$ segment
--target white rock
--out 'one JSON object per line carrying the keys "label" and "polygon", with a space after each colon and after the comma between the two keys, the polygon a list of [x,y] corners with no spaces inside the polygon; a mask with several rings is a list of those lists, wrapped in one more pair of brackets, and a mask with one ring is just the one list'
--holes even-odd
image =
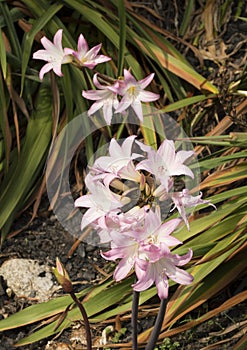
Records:
{"label": "white rock", "polygon": [[40,302],[48,300],[53,294],[57,289],[53,281],[52,276],[51,270],[48,266],[44,265],[40,265],[37,261],[29,259],[11,259],[4,262],[0,268],[0,275],[2,275],[6,282],[8,286],[18,297],[35,298]]}

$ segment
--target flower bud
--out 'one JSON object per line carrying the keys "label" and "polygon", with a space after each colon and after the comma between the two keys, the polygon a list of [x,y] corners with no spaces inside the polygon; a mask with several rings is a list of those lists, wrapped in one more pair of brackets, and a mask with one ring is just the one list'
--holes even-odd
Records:
{"label": "flower bud", "polygon": [[71,293],[73,289],[71,281],[68,274],[63,265],[60,261],[59,258],[56,258],[56,268],[53,268],[53,271],[56,278],[58,282],[62,287],[66,293]]}
{"label": "flower bud", "polygon": [[143,191],[145,187],[146,178],[145,178],[144,174],[141,174],[140,177],[140,191]]}

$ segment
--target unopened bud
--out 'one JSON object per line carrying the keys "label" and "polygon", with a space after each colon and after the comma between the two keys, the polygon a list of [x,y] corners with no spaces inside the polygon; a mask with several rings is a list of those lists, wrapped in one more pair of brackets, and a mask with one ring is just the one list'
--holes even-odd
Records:
{"label": "unopened bud", "polygon": [[140,191],[143,191],[145,187],[146,178],[145,177],[143,174],[140,174]]}
{"label": "unopened bud", "polygon": [[148,184],[146,182],[145,187],[145,192],[146,196],[149,196],[151,191],[150,192],[150,188]]}
{"label": "unopened bud", "polygon": [[56,268],[53,268],[53,271],[56,278],[58,282],[62,287],[66,293],[71,293],[73,289],[71,281],[68,274],[63,265],[57,257],[56,259]]}

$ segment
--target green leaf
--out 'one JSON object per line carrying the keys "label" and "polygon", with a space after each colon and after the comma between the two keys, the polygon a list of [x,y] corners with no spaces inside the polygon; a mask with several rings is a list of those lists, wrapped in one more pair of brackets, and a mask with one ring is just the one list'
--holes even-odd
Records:
{"label": "green leaf", "polygon": [[4,80],[6,80],[7,72],[7,61],[6,54],[5,43],[3,38],[3,34],[1,28],[0,29],[0,62],[3,74]]}
{"label": "green leaf", "polygon": [[9,10],[7,3],[0,2],[0,8],[1,12],[3,15],[7,29],[7,35],[10,43],[11,49],[16,56],[20,59],[21,59],[21,49],[20,45],[13,21],[13,19]]}
{"label": "green leaf", "polygon": [[[131,292],[130,284],[134,281],[130,278],[128,278],[123,281],[109,288],[102,291],[83,303],[85,309],[89,318],[89,322],[92,316],[97,314],[101,312],[111,306],[117,303],[121,302],[122,299]],[[75,308],[69,311],[67,317],[57,329],[56,328],[57,321],[55,321],[27,337],[18,342],[16,345],[24,345],[49,337],[49,336],[57,333],[71,325],[73,321],[81,319],[81,315],[79,309]],[[1,320],[0,323],[1,326]]]}
{"label": "green leaf", "polygon": [[216,96],[211,94],[209,95],[199,95],[191,97],[186,98],[184,99],[180,99],[180,100],[170,104],[164,108],[159,111],[165,113],[177,110],[188,106],[196,103],[201,102],[210,98],[214,98]]}
{"label": "green leaf", "polygon": [[119,24],[119,31],[120,29],[119,36],[119,40],[118,59],[118,76],[121,76],[123,71],[124,61],[125,51],[126,31],[126,17],[124,1],[123,0],[119,0],[118,3]]}
{"label": "green leaf", "polygon": [[151,43],[147,40],[140,38],[134,38],[137,45],[139,45],[146,54],[155,60],[158,60],[159,64],[160,64],[165,68],[196,87],[199,90],[203,90],[211,92],[211,93],[218,94],[219,92],[217,88],[198,73],[195,70],[171,55],[162,51],[159,47]]}
{"label": "green leaf", "polygon": [[0,228],[2,231],[2,241],[6,236],[13,219],[13,214],[19,210],[31,195],[33,187],[39,179],[40,171],[44,165],[51,139],[52,125],[52,104],[51,91],[46,87],[41,87],[38,93],[36,104],[36,109],[32,115],[28,123],[25,139],[21,151],[20,156],[17,162],[13,163],[6,177],[0,187],[0,203],[1,207]]}

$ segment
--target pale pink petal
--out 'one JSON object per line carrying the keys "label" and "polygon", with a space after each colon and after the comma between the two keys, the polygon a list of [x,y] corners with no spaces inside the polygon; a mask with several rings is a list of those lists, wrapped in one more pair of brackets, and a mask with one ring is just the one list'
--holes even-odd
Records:
{"label": "pale pink petal", "polygon": [[42,40],[40,40],[46,51],[49,51],[54,50],[54,45],[49,39],[48,40],[45,36],[40,39]]}
{"label": "pale pink petal", "polygon": [[137,82],[136,80],[128,70],[124,69],[124,80],[126,85],[129,84],[134,84],[134,86]]}
{"label": "pale pink petal", "polygon": [[101,100],[97,102],[96,102],[89,108],[88,113],[89,116],[93,115],[93,114],[101,108],[102,108],[104,104],[102,100]]}
{"label": "pale pink petal", "polygon": [[173,270],[171,274],[169,270],[166,271],[168,277],[172,279],[174,281],[180,284],[185,285],[191,284],[193,281],[193,277],[187,272],[183,270],[176,267],[174,272]]}
{"label": "pale pink petal", "polygon": [[153,79],[155,74],[153,73],[152,73],[143,79],[139,81],[138,82],[139,86],[140,84],[141,89],[145,89],[151,82]]}
{"label": "pale pink petal", "polygon": [[108,126],[109,125],[111,124],[112,116],[113,116],[112,103],[107,103],[107,102],[103,104],[103,115],[105,120]]}
{"label": "pale pink petal", "polygon": [[106,89],[106,86],[101,84],[98,80],[98,73],[97,73],[95,74],[94,74],[93,78],[93,82],[95,86],[99,89]]}
{"label": "pale pink petal", "polygon": [[82,91],[82,96],[88,99],[93,100],[101,100],[109,97],[109,92],[104,90],[88,90],[86,91]]}
{"label": "pale pink petal", "polygon": [[193,151],[186,151],[180,150],[182,151],[178,151],[176,155],[176,160],[182,163],[183,163],[189,158],[193,156],[195,156],[195,152]]}
{"label": "pale pink petal", "polygon": [[88,195],[84,195],[76,199],[74,203],[75,207],[92,207],[93,205],[93,203],[91,199],[92,198],[92,194],[86,194]]}
{"label": "pale pink petal", "polygon": [[128,154],[130,156],[131,154],[133,143],[136,137],[136,135],[132,135],[132,136],[127,137],[124,141],[122,145],[123,150],[124,148],[125,154]]}
{"label": "pale pink petal", "polygon": [[102,252],[102,251],[100,252],[102,257],[106,259],[106,260],[115,261],[117,259],[122,259],[125,255],[125,251],[124,253],[123,249],[119,248],[112,248],[112,249],[106,252]]}
{"label": "pale pink petal", "polygon": [[188,253],[187,253],[182,256],[177,255],[179,254],[175,254],[172,256],[174,263],[178,266],[182,266],[186,264],[192,259],[193,253],[192,249],[189,249]]}
{"label": "pale pink petal", "polygon": [[92,223],[96,220],[105,215],[105,212],[102,210],[98,208],[90,207],[83,216],[82,218],[81,225],[81,230],[82,230],[87,226]]}
{"label": "pale pink petal", "polygon": [[168,294],[169,286],[168,280],[166,276],[167,275],[158,275],[155,280],[156,287],[158,292],[158,295],[161,300],[166,299],[168,298]]}
{"label": "pale pink petal", "polygon": [[122,154],[122,149],[118,142],[117,142],[115,138],[112,138],[110,142],[109,149],[109,153],[111,157],[118,158],[120,154],[121,156]]}
{"label": "pale pink petal", "polygon": [[61,29],[59,29],[54,36],[54,37],[53,41],[55,46],[61,51],[63,51],[62,42],[62,38],[63,30]]}
{"label": "pale pink petal", "polygon": [[143,121],[143,117],[142,104],[138,101],[136,100],[135,102],[131,104],[131,106],[135,112],[138,118],[142,123]]}
{"label": "pale pink petal", "polygon": [[58,64],[53,66],[53,70],[55,74],[61,77],[62,76],[63,76],[61,69],[61,65]]}
{"label": "pale pink petal", "polygon": [[95,58],[100,50],[102,45],[103,44],[99,44],[97,45],[92,48],[86,53],[85,57],[90,60]]}
{"label": "pale pink petal", "polygon": [[120,102],[118,107],[115,111],[115,113],[121,113],[127,109],[130,105],[133,102],[127,97],[129,96],[125,95]]}
{"label": "pale pink petal", "polygon": [[52,63],[48,63],[44,65],[41,69],[39,75],[40,80],[43,80],[44,74],[45,74],[51,70],[53,69],[53,65]]}
{"label": "pale pink petal", "polygon": [[134,262],[133,260],[129,259],[129,257],[125,257],[127,258],[123,258],[119,263],[114,272],[113,278],[114,276],[114,278],[117,282],[121,280],[127,276],[127,275],[131,270],[133,268]]}
{"label": "pale pink petal", "polygon": [[172,165],[175,160],[175,146],[173,141],[171,140],[167,140],[167,139],[163,141],[157,152],[157,154],[162,158],[160,159],[164,159],[167,164]]}
{"label": "pale pink petal", "polygon": [[103,55],[100,55],[94,58],[89,58],[83,62],[83,66],[84,66],[90,69],[94,69],[95,66],[101,63],[107,62],[108,61],[112,59],[108,57]]}
{"label": "pale pink petal", "polygon": [[42,49],[41,50],[37,50],[39,51],[33,53],[33,57],[34,59],[38,59],[47,61],[47,51]]}
{"label": "pale pink petal", "polygon": [[139,100],[145,102],[150,102],[158,100],[160,97],[160,95],[152,92],[146,91],[140,91],[138,97]]}
{"label": "pale pink petal", "polygon": [[88,50],[88,46],[87,42],[82,34],[81,33],[78,39],[78,52],[80,56],[81,54],[84,58],[84,56]]}

